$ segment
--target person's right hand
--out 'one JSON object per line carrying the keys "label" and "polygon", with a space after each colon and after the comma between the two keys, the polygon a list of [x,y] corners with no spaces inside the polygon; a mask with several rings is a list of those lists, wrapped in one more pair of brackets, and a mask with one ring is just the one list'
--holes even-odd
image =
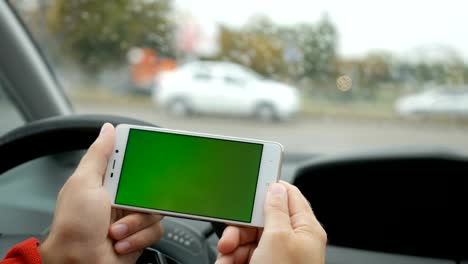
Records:
{"label": "person's right hand", "polygon": [[306,199],[296,187],[285,182],[271,184],[265,202],[265,225],[264,229],[248,227],[227,226],[218,244],[218,249],[220,253],[216,264],[265,263],[279,263],[283,264],[292,263],[296,264],[305,263],[324,263],[327,237],[325,232],[313,213],[311,207]]}

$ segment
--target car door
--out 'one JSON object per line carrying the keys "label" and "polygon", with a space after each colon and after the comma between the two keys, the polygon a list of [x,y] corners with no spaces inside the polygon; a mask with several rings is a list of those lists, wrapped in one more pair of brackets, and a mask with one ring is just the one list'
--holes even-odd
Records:
{"label": "car door", "polygon": [[223,75],[221,80],[223,89],[222,99],[224,103],[221,106],[223,112],[230,114],[245,114],[249,112],[249,94],[248,83],[245,79],[238,75],[234,72],[225,72]]}
{"label": "car door", "polygon": [[443,90],[437,94],[437,97],[433,105],[435,111],[439,113],[446,114],[457,114],[459,106],[459,99],[457,91]]}
{"label": "car door", "polygon": [[219,94],[218,99],[224,103],[220,107],[221,111],[228,114],[241,115],[247,114],[251,112],[252,105],[256,95],[252,93],[254,90],[252,86],[254,83],[248,74],[240,66],[232,64],[225,64],[218,67],[218,74],[220,78],[221,85],[218,91]]}
{"label": "car door", "polygon": [[[203,104],[202,108],[204,112],[215,114],[228,114],[238,112],[236,102],[238,101],[240,94],[239,84],[234,81],[232,77],[226,77],[228,70],[224,65],[221,64],[210,67],[210,74],[209,81],[202,82],[198,82],[199,100],[200,104]],[[206,79],[206,76],[202,77]],[[201,76],[196,77],[200,78]]]}
{"label": "car door", "polygon": [[215,94],[212,92],[216,89],[218,81],[213,74],[212,70],[207,67],[201,67],[194,70],[191,77],[190,87],[186,87],[189,95],[190,100],[194,107],[197,111],[210,113],[215,111],[216,107],[216,101]]}

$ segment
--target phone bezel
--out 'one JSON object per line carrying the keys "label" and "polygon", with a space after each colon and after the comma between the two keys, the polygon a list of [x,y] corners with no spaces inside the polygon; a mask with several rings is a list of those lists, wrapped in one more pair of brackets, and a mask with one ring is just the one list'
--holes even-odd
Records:
{"label": "phone bezel", "polygon": [[[161,128],[140,126],[121,124],[116,127],[114,150],[109,160],[104,180],[104,188],[109,193],[112,206],[132,210],[151,213],[158,213],[166,215],[208,221],[213,221],[239,225],[255,226],[260,227],[264,225],[264,202],[269,184],[273,183],[278,181],[281,175],[281,165],[283,153],[283,146],[275,142],[234,137],[193,132]],[[251,143],[263,144],[263,148],[256,191],[252,216],[251,223],[217,218],[158,210],[115,204],[115,198],[127,143],[128,135],[131,128],[149,131],[187,135]]]}

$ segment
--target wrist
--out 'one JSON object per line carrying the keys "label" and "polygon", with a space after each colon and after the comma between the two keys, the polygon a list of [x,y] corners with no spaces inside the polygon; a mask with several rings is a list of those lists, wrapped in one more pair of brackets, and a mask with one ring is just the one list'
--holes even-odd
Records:
{"label": "wrist", "polygon": [[56,259],[54,259],[54,255],[55,256],[48,245],[50,245],[45,241],[43,241],[38,247],[39,255],[40,253],[41,259],[43,264],[51,264],[58,263],[60,262]]}
{"label": "wrist", "polygon": [[69,242],[55,243],[48,239],[39,245],[38,250],[43,264],[75,263],[77,264],[82,263],[95,263],[89,260],[93,258],[91,252],[85,252],[78,246],[72,246]]}

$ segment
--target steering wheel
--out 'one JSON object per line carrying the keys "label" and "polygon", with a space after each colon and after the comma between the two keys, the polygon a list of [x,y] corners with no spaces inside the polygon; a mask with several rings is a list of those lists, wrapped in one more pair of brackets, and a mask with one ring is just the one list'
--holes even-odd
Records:
{"label": "steering wheel", "polygon": [[[0,138],[0,178],[3,173],[24,163],[40,157],[71,151],[86,150],[96,138],[103,123],[108,122],[114,125],[123,124],[128,124],[148,126],[156,126],[147,122],[131,118],[108,115],[72,115],[68,116],[59,116],[32,122],[11,131]],[[166,235],[159,243],[145,250],[137,263],[213,263],[215,257],[207,242],[207,238],[189,226],[178,221],[171,220],[166,217],[163,221],[165,233],[180,234],[190,239],[190,245],[173,239],[172,234],[169,239]],[[212,223],[212,229],[220,238],[225,225],[217,223]],[[214,233],[210,230],[209,234]]]}

